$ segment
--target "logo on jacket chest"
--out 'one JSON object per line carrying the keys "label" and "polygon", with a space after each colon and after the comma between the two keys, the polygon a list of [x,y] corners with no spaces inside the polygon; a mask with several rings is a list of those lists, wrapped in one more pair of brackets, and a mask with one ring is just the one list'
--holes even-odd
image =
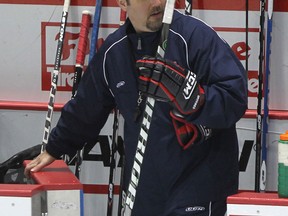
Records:
{"label": "logo on jacket chest", "polygon": [[125,81],[121,80],[123,81],[119,81],[116,85],[116,88],[120,88],[125,85]]}

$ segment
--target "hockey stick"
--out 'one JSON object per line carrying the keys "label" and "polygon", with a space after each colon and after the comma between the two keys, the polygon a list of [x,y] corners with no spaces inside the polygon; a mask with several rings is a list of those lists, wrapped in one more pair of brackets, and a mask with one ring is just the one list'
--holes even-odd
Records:
{"label": "hockey stick", "polygon": [[53,73],[51,84],[50,95],[49,97],[48,110],[46,117],[43,137],[42,144],[41,152],[45,151],[46,144],[48,143],[48,139],[50,132],[51,126],[51,122],[53,114],[55,100],[55,96],[57,89],[57,85],[58,77],[60,70],[61,61],[63,46],[64,42],[63,44],[65,34],[68,15],[68,11],[70,4],[70,0],[65,0],[62,14],[59,35],[58,43],[56,51],[56,55]]}
{"label": "hockey stick", "polygon": [[192,8],[193,0],[185,0],[185,14],[188,15],[192,15]]}
{"label": "hockey stick", "polygon": [[246,27],[245,32],[246,48],[246,52],[245,67],[247,75],[248,75],[249,67],[249,0],[246,0],[246,7],[245,24]]}
{"label": "hockey stick", "polygon": [[78,86],[82,76],[83,68],[85,60],[86,53],[88,41],[88,37],[91,21],[91,15],[90,11],[84,10],[82,13],[81,27],[80,30],[78,45],[77,53],[76,58],[75,70],[74,74],[72,92],[72,99],[75,97]]}
{"label": "hockey stick", "polygon": [[273,5],[273,0],[268,0],[268,11],[267,9],[268,15],[267,25],[266,42],[266,54],[265,69],[264,84],[263,89],[264,87],[264,102],[263,106],[264,110],[263,115],[263,124],[262,145],[262,158],[261,171],[260,186],[260,190],[265,192],[266,188],[266,172],[267,150],[267,137],[268,131],[269,109],[269,103],[268,99],[269,91],[269,86],[270,64],[271,45],[272,37],[271,35],[272,31],[272,27]]}
{"label": "hockey stick", "polygon": [[[72,99],[74,98],[77,92],[78,86],[80,82],[82,75],[85,59],[87,47],[88,37],[91,21],[91,13],[86,10],[82,12],[82,16],[80,32],[79,36],[78,47],[77,51],[75,68],[73,81],[72,94]],[[79,180],[80,170],[80,166],[82,163],[82,156],[83,148],[82,150],[78,150],[76,154],[75,169],[75,175]]]}
{"label": "hockey stick", "polygon": [[[131,174],[130,182],[128,188],[126,199],[124,210],[124,216],[130,216],[132,212],[135,200],[137,188],[140,176],[142,162],[143,162],[144,155],[148,137],[148,133],[150,125],[152,118],[153,110],[155,102],[155,99],[148,97],[146,103],[139,135],[138,142]],[[164,41],[168,39],[169,28],[172,21],[173,14],[174,8],[175,0],[167,0],[164,13],[163,19],[163,23],[160,42],[157,49],[157,55],[164,57],[165,52],[164,47],[162,47]]]}
{"label": "hockey stick", "polygon": [[110,155],[110,167],[109,182],[108,195],[107,212],[107,216],[112,216],[113,203],[114,191],[114,174],[116,166],[116,161],[118,138],[118,111],[115,107],[114,112],[114,119],[113,128],[112,141]]}
{"label": "hockey stick", "polygon": [[[119,112],[116,107],[114,110],[114,120],[113,127],[112,142],[110,156],[110,165],[109,182],[108,193],[107,212],[107,216],[112,216],[113,205],[114,191],[114,173],[117,166],[116,164],[116,160],[118,144],[118,137],[119,117]],[[120,26],[123,25],[126,19],[126,12],[120,9]],[[121,206],[121,195],[122,195],[121,190],[121,184],[120,186],[120,190],[118,208],[118,215],[119,213],[119,206]],[[122,177],[122,172],[121,174],[121,179]],[[121,211],[121,207],[120,208],[120,213]]]}
{"label": "hockey stick", "polygon": [[89,62],[91,61],[96,52],[97,46],[98,35],[100,26],[100,21],[102,6],[102,0],[96,0],[95,10],[94,15],[93,26],[91,39],[90,50],[89,58]]}
{"label": "hockey stick", "polygon": [[260,0],[260,24],[259,41],[260,43],[259,60],[258,85],[257,109],[256,128],[256,151],[255,172],[255,192],[260,192],[260,185],[261,155],[261,142],[262,120],[262,93],[263,87],[262,89],[263,81],[263,71],[264,49],[264,32],[265,14],[265,10],[266,0]]}

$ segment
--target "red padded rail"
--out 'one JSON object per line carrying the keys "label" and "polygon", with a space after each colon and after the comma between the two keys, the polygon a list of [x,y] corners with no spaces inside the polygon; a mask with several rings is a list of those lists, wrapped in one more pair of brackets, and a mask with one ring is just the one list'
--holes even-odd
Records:
{"label": "red padded rail", "polygon": [[[38,172],[31,172],[32,179],[36,182],[36,184],[42,185],[43,190],[83,190],[83,186],[80,182],[71,171],[64,161],[62,160],[56,160],[51,164],[40,171]],[[26,166],[29,161],[24,161],[24,166]]]}
{"label": "red padded rail", "polygon": [[[43,111],[47,111],[48,109],[48,104],[46,103],[32,102],[10,101],[1,101],[0,99],[0,109],[15,110],[26,110]],[[272,119],[284,120],[288,120],[288,110],[270,110],[269,113],[269,118]],[[243,117],[246,118],[256,118],[257,113],[256,110],[248,109]],[[60,111],[62,108],[64,104],[55,104],[54,107],[54,111]]]}
{"label": "red padded rail", "polygon": [[283,198],[279,198],[277,193],[275,192],[258,193],[254,192],[240,192],[240,193],[230,196],[227,199],[227,203],[230,204],[237,204],[256,205],[263,205],[282,206],[288,206],[288,199]]}
{"label": "red padded rail", "polygon": [[32,185],[26,184],[28,185],[18,184],[0,184],[0,196],[4,196],[21,197],[31,197],[36,194],[40,192],[38,191],[42,191],[42,186],[40,185]]}

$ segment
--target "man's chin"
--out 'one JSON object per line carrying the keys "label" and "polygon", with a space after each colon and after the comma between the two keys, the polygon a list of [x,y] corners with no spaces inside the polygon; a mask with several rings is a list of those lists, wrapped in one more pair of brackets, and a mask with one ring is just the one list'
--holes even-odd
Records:
{"label": "man's chin", "polygon": [[158,19],[158,21],[147,23],[147,28],[152,31],[154,32],[160,30],[162,26],[162,18],[160,22]]}

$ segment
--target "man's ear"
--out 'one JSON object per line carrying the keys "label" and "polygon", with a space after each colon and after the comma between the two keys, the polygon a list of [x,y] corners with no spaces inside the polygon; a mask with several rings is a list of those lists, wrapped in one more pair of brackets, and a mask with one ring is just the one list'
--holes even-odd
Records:
{"label": "man's ear", "polygon": [[125,0],[117,0],[117,2],[119,6],[123,11],[127,11],[127,1]]}

